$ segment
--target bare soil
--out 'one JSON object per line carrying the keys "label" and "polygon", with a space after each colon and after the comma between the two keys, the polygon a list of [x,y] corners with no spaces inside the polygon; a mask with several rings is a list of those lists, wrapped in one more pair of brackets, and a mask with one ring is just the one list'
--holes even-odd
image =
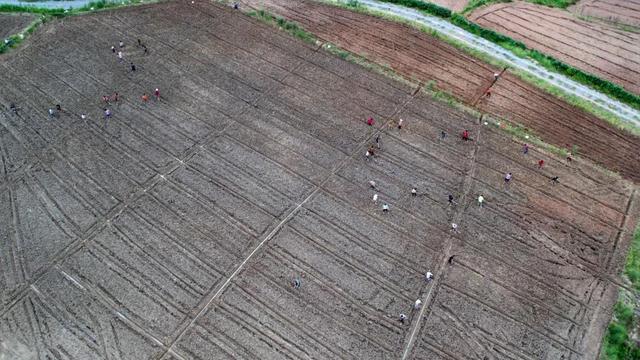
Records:
{"label": "bare soil", "polygon": [[524,2],[515,2],[503,4],[495,4],[475,11],[468,17],[473,21],[483,26],[505,34],[524,43],[529,47],[550,55],[566,63],[619,85],[632,92],[640,94],[640,34],[623,31],[607,25],[580,20],[567,11]]}
{"label": "bare soil", "polygon": [[342,48],[365,57],[372,62],[390,67],[407,79],[424,84],[434,80],[438,88],[452,94],[459,100],[495,116],[499,116],[520,124],[537,134],[546,142],[562,147],[571,148],[577,146],[581,155],[593,161],[636,181],[640,180],[640,162],[636,161],[638,138],[614,127],[595,117],[507,73],[493,85],[491,99],[481,99],[482,94],[492,85],[494,73],[500,70],[471,57],[423,32],[409,26],[310,1],[299,1],[294,4],[283,0],[252,0],[243,2],[255,9],[263,8],[297,22],[322,39],[336,44]]}
{"label": "bare soil", "polygon": [[453,11],[461,12],[467,5],[468,4],[470,0],[434,0],[432,1],[428,1],[430,2],[449,9]]}
{"label": "bare soil", "polygon": [[0,40],[4,41],[4,39],[11,35],[17,34],[26,28],[35,18],[33,15],[25,14],[0,13]]}
{"label": "bare soil", "polygon": [[637,27],[640,27],[640,0],[580,0],[577,4],[570,7],[569,10],[579,15],[602,19],[610,22]]}
{"label": "bare soil", "polygon": [[[525,156],[519,144],[501,131],[410,88],[300,42],[237,11],[209,2],[174,1],[67,18],[47,23],[23,46],[0,60],[0,100],[0,302],[0,355],[76,359],[401,359],[405,351],[413,359],[491,358],[594,359],[616,298],[618,276],[640,211],[636,186],[581,160],[569,164],[534,147]],[[119,63],[109,47],[123,40],[126,63]],[[380,134],[382,147],[368,161],[363,154]],[[161,99],[142,102],[141,95],[159,87]],[[100,96],[118,91],[120,101],[104,105]],[[64,111],[51,119],[46,110],[59,102]],[[457,136],[462,128],[471,130],[473,141],[465,142]],[[415,299],[422,299],[424,311],[412,310]],[[487,199],[483,209],[474,201],[480,193]],[[8,110],[9,101],[20,105],[17,115]],[[514,173],[512,184],[504,185],[504,173]],[[101,116],[105,106],[114,112],[109,120]],[[372,128],[364,120],[371,115],[378,121]],[[538,158],[547,161],[544,169],[535,169]],[[427,270],[436,274],[431,282],[424,281]],[[382,212],[381,203],[389,203],[391,212]],[[447,194],[454,194],[455,204],[447,204]],[[395,124],[399,118],[406,120],[401,130]],[[450,232],[452,222],[459,224],[458,232]],[[551,176],[559,176],[560,183],[552,185]],[[138,38],[149,50],[136,46]]]}

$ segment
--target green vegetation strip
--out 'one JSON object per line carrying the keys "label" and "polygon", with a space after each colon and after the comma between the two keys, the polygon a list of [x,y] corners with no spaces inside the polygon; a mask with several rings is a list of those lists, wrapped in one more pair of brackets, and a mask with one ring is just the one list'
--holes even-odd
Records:
{"label": "green vegetation strip", "polygon": [[271,25],[276,26],[282,30],[284,30],[295,37],[307,43],[312,44],[317,44],[318,42],[314,35],[301,28],[300,26],[293,22],[288,21],[280,17],[275,16],[269,13],[264,10],[260,10],[256,11],[251,11],[246,14],[250,16],[258,19],[266,23]]}
{"label": "green vegetation strip", "polygon": [[[471,33],[483,38],[511,51],[516,55],[525,58],[529,58],[536,61],[545,68],[563,75],[575,81],[592,88],[634,108],[640,110],[640,97],[627,91],[620,86],[617,85],[564,63],[552,57],[533,49],[529,48],[523,43],[489,29],[482,27],[477,24],[470,21],[462,15],[440,6],[422,1],[418,0],[381,0],[381,1],[416,9],[425,13],[431,15],[446,19],[455,25]],[[555,1],[548,0],[550,3]],[[557,3],[561,0],[555,0]]]}
{"label": "green vegetation strip", "polygon": [[[640,136],[640,128],[634,124],[621,119],[615,114],[605,109],[575,95],[571,94],[541,78],[533,75],[523,70],[512,68],[505,62],[494,57],[490,54],[471,47],[467,44],[461,41],[418,23],[389,13],[374,10],[361,6],[357,0],[351,0],[346,3],[342,3],[336,0],[324,0],[325,3],[333,6],[350,8],[350,10],[369,15],[408,25],[444,42],[451,45],[464,52],[486,63],[499,68],[505,68],[509,67],[508,71],[517,76],[524,81],[533,85],[584,111],[604,120],[616,127],[636,135]],[[522,58],[526,56],[523,50],[520,50]]]}
{"label": "green vegetation strip", "polygon": [[18,34],[12,35],[5,39],[2,39],[2,43],[0,43],[0,54],[7,52],[10,48],[18,46],[28,35],[32,34],[39,25],[45,21],[44,17],[34,21],[24,30]]}
{"label": "green vegetation strip", "polygon": [[40,8],[32,6],[21,6],[5,4],[0,5],[0,13],[24,13],[41,14],[40,18],[31,23],[28,28],[18,34],[12,35],[5,39],[2,39],[0,45],[0,54],[7,52],[9,49],[17,47],[26,37],[34,32],[37,27],[54,18],[59,18],[76,15],[88,12],[116,8],[142,3],[142,0],[129,0],[114,2],[101,0],[99,1],[91,2],[82,7],[66,9],[60,8]]}
{"label": "green vegetation strip", "polygon": [[[564,9],[571,5],[577,3],[577,0],[524,0],[532,3],[549,7],[559,8]],[[471,0],[463,10],[462,13],[467,14],[480,7],[487,6],[496,3],[509,3],[513,0]]]}
{"label": "green vegetation strip", "polygon": [[640,294],[640,224],[639,224],[634,235],[625,266],[624,275],[632,285],[633,293],[620,288],[620,296],[614,308],[614,314],[604,339],[601,354],[601,359],[617,360],[640,359],[640,347],[637,342],[639,319],[637,313]]}

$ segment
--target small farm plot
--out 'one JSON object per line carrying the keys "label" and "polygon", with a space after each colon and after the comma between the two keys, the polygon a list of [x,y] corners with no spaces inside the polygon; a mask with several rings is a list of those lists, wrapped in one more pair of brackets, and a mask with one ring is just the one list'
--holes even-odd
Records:
{"label": "small farm plot", "polygon": [[636,94],[640,94],[640,34],[621,30],[604,24],[580,20],[567,11],[529,3],[518,1],[504,4],[496,4],[476,10],[468,17],[482,26],[507,35],[522,42],[531,48],[552,56],[579,69],[615,83]]}
{"label": "small farm plot", "polygon": [[601,19],[618,24],[636,27],[640,27],[640,1],[636,0],[580,0],[577,4],[570,7],[569,10],[579,15]]}
{"label": "small farm plot", "polygon": [[[0,95],[0,246],[7,251],[0,252],[0,355],[11,357],[89,359],[351,358],[355,359],[497,357],[589,359],[606,326],[615,298],[616,280],[639,210],[633,185],[583,162],[578,167],[534,148],[525,156],[517,144],[498,130],[409,88],[324,52],[320,46],[301,43],[232,9],[211,3],[175,1],[73,17],[48,23],[25,46],[0,59]],[[458,138],[462,128],[472,133],[470,142]],[[513,172],[514,182],[504,185],[504,173]],[[488,200],[482,208],[475,200],[481,193]],[[546,168],[536,169],[538,157],[546,160]]]}

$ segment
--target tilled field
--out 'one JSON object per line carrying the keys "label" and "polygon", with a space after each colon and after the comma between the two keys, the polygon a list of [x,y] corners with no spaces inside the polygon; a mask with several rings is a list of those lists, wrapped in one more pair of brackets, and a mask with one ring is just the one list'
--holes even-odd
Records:
{"label": "tilled field", "polygon": [[[2,160],[0,190],[0,256],[0,354],[10,358],[127,359],[279,359],[283,358],[424,359],[485,358],[594,359],[616,297],[617,278],[639,210],[635,187],[582,161],[568,164],[534,148],[525,156],[519,145],[497,130],[395,82],[299,42],[230,9],[208,3],[170,2],[69,18],[46,24],[24,47],[0,59],[0,90],[0,152]],[[103,120],[101,96],[118,91],[120,100],[107,106],[114,116]],[[125,64],[120,64],[109,48],[123,39]],[[370,160],[363,155],[379,134],[382,146]],[[158,87],[162,98],[144,103],[140,97]],[[65,111],[50,119],[46,109],[59,102]],[[470,129],[473,140],[465,143],[456,136],[462,128]],[[507,171],[515,175],[508,187],[502,180]],[[480,193],[487,199],[482,209],[474,201]],[[6,110],[10,101],[18,104],[18,114]],[[371,115],[378,121],[372,128],[363,121]],[[535,164],[541,157],[547,164],[540,171]],[[394,125],[399,118],[406,120],[401,130]],[[434,272],[433,281],[425,281],[426,271]],[[560,184],[552,185],[551,176],[560,176]],[[150,53],[135,45],[139,38]],[[383,203],[390,204],[390,212],[380,210]],[[425,305],[413,310],[417,298]],[[458,231],[450,231],[452,222],[459,224]]]}
{"label": "tilled field", "polygon": [[34,20],[34,16],[30,15],[22,14],[0,13],[0,40],[4,41],[5,38],[11,35],[17,34],[28,26],[30,22]]}
{"label": "tilled field", "polygon": [[620,30],[606,25],[580,20],[567,11],[524,2],[515,2],[504,4],[497,4],[479,9],[468,16],[471,20],[485,27],[507,35],[524,43],[529,47],[550,55],[570,65],[620,85],[630,91],[640,94],[640,34]]}
{"label": "tilled field", "polygon": [[[310,1],[298,1],[294,4],[285,0],[244,0],[246,4],[255,9],[265,9],[299,23],[305,28],[324,40],[332,42],[349,51],[359,54],[376,63],[389,66],[408,79],[424,83],[435,80],[437,87],[450,93],[460,100],[490,114],[502,117],[531,129],[545,141],[560,147],[578,147],[581,155],[636,181],[640,180],[640,162],[636,161],[638,138],[626,132],[619,130],[597,118],[507,73],[492,85],[494,73],[501,70],[487,65],[440,41],[414,28],[401,24]],[[482,93],[493,86],[491,99],[481,99]]]}
{"label": "tilled field", "polygon": [[581,0],[575,5],[570,7],[569,10],[579,15],[602,19],[608,21],[620,24],[640,27],[640,0]]}

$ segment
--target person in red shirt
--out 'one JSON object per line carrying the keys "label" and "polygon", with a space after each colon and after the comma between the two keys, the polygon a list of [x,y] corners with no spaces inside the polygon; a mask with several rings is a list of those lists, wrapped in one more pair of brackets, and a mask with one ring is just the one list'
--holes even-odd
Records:
{"label": "person in red shirt", "polygon": [[462,139],[465,141],[469,140],[469,131],[465,129],[462,133]]}
{"label": "person in red shirt", "polygon": [[542,169],[542,168],[544,164],[544,160],[542,159],[541,158],[538,162],[538,168],[541,169]]}
{"label": "person in red shirt", "polygon": [[367,120],[367,124],[370,126],[373,126],[375,123],[374,119],[371,117]]}

